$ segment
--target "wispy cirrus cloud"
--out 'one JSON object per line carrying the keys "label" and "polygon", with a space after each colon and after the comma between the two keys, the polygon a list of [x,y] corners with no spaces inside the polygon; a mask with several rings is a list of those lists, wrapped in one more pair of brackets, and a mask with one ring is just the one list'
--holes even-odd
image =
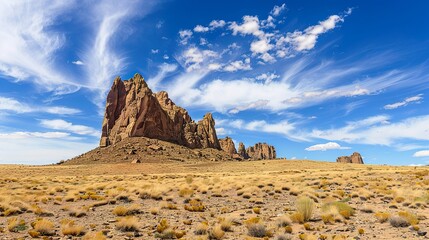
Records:
{"label": "wispy cirrus cloud", "polygon": [[157,2],[149,0],[143,1],[132,0],[134,1],[119,2],[113,1],[104,1],[98,4],[91,4],[92,9],[90,14],[93,34],[90,39],[94,39],[84,52],[82,58],[85,63],[86,75],[88,80],[87,84],[89,88],[96,91],[95,103],[99,105],[100,109],[103,107],[102,103],[107,92],[110,87],[111,82],[115,76],[120,75],[126,66],[126,56],[117,50],[117,46],[114,41],[120,36],[121,26],[127,23],[130,19],[142,18],[151,12]]}
{"label": "wispy cirrus cloud", "polygon": [[62,21],[61,17],[68,14],[74,7],[75,1],[50,1],[44,0],[33,2],[19,0],[15,1],[0,1],[0,35],[2,40],[0,42],[0,75],[9,77],[14,81],[30,81],[48,91],[53,91],[57,94],[62,94],[76,91],[82,86],[74,78],[65,72],[60,70],[60,67],[56,63],[56,54],[64,45],[66,38],[65,34],[56,30],[52,27]]}
{"label": "wispy cirrus cloud", "polygon": [[70,122],[68,122],[62,119],[55,119],[47,120],[49,119],[44,119],[40,121],[40,123],[43,127],[55,130],[58,130],[67,131],[75,134],[82,135],[97,137],[101,136],[101,132],[100,131],[88,126],[82,125],[77,125]]}
{"label": "wispy cirrus cloud", "polygon": [[61,106],[40,106],[24,103],[17,100],[13,98],[10,98],[0,97],[0,112],[2,111],[6,111],[20,114],[23,113],[32,113],[37,112],[54,114],[65,115],[69,115],[76,114],[82,112],[78,109]]}
{"label": "wispy cirrus cloud", "polygon": [[397,108],[406,106],[411,103],[420,103],[423,99],[423,94],[418,94],[418,95],[410,97],[407,98],[402,101],[390,104],[388,104],[384,106],[384,109],[389,110],[395,109]]}

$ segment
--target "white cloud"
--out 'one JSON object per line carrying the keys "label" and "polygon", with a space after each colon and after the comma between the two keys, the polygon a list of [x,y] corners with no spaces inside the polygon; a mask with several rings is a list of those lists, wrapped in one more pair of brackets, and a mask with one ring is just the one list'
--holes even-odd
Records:
{"label": "white cloud", "polygon": [[179,32],[180,44],[185,45],[187,45],[189,40],[192,36],[193,34],[191,30],[182,30],[180,31]]}
{"label": "white cloud", "polygon": [[200,38],[200,45],[204,46],[208,44],[208,43],[207,39],[203,38]]}
{"label": "white cloud", "polygon": [[166,54],[164,54],[163,57],[163,59],[168,60],[170,57]]}
{"label": "white cloud", "polygon": [[424,115],[416,117],[407,118],[396,122],[391,122],[389,116],[384,115],[380,115],[353,122],[349,122],[343,127],[324,130],[319,130],[317,129],[308,134],[308,137],[323,139],[334,141],[342,141],[350,143],[355,143],[377,145],[384,145],[389,146],[397,144],[402,140],[429,140],[429,126],[427,123],[429,120],[429,115]]}
{"label": "white cloud", "polygon": [[285,10],[286,9],[286,5],[283,3],[282,5],[278,6],[277,5],[275,6],[274,7],[270,13],[271,14],[274,16],[277,16],[281,14],[281,12]]}
{"label": "white cloud", "polygon": [[406,106],[411,103],[420,103],[423,98],[423,94],[418,94],[418,95],[404,99],[403,101],[394,103],[393,104],[389,104],[384,106],[384,109],[389,110],[395,109],[401,107]]}
{"label": "white cloud", "polygon": [[216,134],[219,136],[226,136],[232,134],[232,131],[224,128],[216,128]]}
{"label": "white cloud", "polygon": [[351,149],[348,147],[343,147],[338,144],[339,143],[331,142],[327,142],[329,143],[322,144],[318,144],[305,148],[306,151],[324,151],[329,150],[346,149]]}
{"label": "white cloud", "polygon": [[250,70],[252,69],[251,64],[250,58],[247,58],[243,60],[245,61],[239,60],[231,62],[224,67],[223,70],[227,72],[235,72],[241,70]]}
{"label": "white cloud", "polygon": [[93,34],[88,48],[83,55],[83,59],[85,63],[86,71],[86,79],[88,79],[87,87],[96,91],[97,95],[94,101],[98,106],[100,110],[104,108],[104,102],[107,91],[110,89],[111,83],[115,76],[119,76],[126,66],[125,58],[121,53],[116,50],[117,48],[116,44],[121,42],[116,40],[120,37],[123,39],[128,36],[125,34],[121,34],[123,24],[132,19],[137,18],[141,18],[150,13],[156,1],[144,1],[144,6],[142,8],[143,2],[135,1],[119,2],[112,0],[107,0],[91,6],[90,21]]}
{"label": "white cloud", "polygon": [[251,50],[253,54],[262,54],[267,52],[273,48],[273,45],[269,43],[269,40],[265,38],[262,38],[262,39],[254,41],[251,43],[250,50]]}
{"label": "white cloud", "polygon": [[291,123],[286,120],[280,121],[275,123],[271,123],[264,120],[257,120],[246,122],[242,119],[230,120],[223,119],[216,122],[217,126],[222,127],[230,127],[236,129],[268,133],[275,134],[279,134],[293,140],[305,140],[299,137],[292,134],[296,128],[295,124]]}
{"label": "white cloud", "polygon": [[81,111],[77,109],[60,106],[35,106],[20,102],[18,100],[11,98],[0,97],[0,110],[9,111],[17,113],[22,113],[41,112],[54,114],[65,115],[70,115],[80,113]]}
{"label": "white cloud", "polygon": [[255,101],[245,105],[236,107],[236,108],[230,110],[229,113],[234,114],[250,109],[262,109],[270,102],[267,100],[259,100]]}
{"label": "white cloud", "polygon": [[33,82],[40,86],[43,90],[53,91],[57,94],[63,94],[77,91],[81,87],[81,83],[75,82],[73,78],[65,73],[59,71],[55,60],[56,52],[64,46],[66,39],[64,34],[55,30],[54,25],[61,21],[62,16],[67,15],[74,5],[74,1],[54,1],[42,0],[37,2],[19,1],[1,1],[0,4],[0,75],[9,77],[16,81],[24,80]]}
{"label": "white cloud", "polygon": [[264,35],[264,32],[260,30],[260,26],[258,17],[256,16],[249,16],[247,15],[243,17],[243,23],[240,25],[235,22],[235,21],[230,24],[229,28],[233,33],[231,34],[235,35],[239,34],[246,35],[253,35],[259,37]]}
{"label": "white cloud", "polygon": [[227,23],[223,20],[214,20],[212,21],[211,21],[209,25],[211,29],[221,28],[225,26],[226,24]]}
{"label": "white cloud", "polygon": [[421,150],[423,151],[418,151],[413,154],[413,157],[429,157],[429,150]]}
{"label": "white cloud", "polygon": [[156,91],[158,90],[158,86],[160,83],[167,75],[168,74],[173,72],[176,71],[178,66],[176,64],[172,64],[164,63],[159,66],[159,69],[158,74],[148,80],[147,82],[149,86],[150,86],[152,90]]}
{"label": "white cloud", "polygon": [[71,135],[69,133],[61,132],[14,132],[12,133],[0,133],[0,139],[18,139],[37,138],[46,138],[50,139],[65,138]]}
{"label": "white cloud", "polygon": [[266,83],[265,84],[271,83],[274,80],[279,78],[280,76],[273,73],[264,73],[256,77],[257,80],[262,80]]}
{"label": "white cloud", "polygon": [[80,139],[70,137],[68,133],[56,132],[15,132],[11,133],[0,133],[0,153],[0,164],[47,164],[56,163],[62,160],[68,159],[79,155],[94,148],[98,145],[97,141],[89,142],[85,142]]}
{"label": "white cloud", "polygon": [[292,33],[288,33],[285,38],[280,38],[277,45],[281,46],[285,43],[291,44],[296,51],[304,51],[313,49],[316,43],[319,36],[320,35],[336,27],[337,24],[344,21],[344,17],[336,15],[332,15],[327,19],[321,22],[317,25],[311,26],[303,31],[296,31]]}
{"label": "white cloud", "polygon": [[222,67],[222,65],[218,63],[212,63],[208,65],[208,69],[211,70],[216,70],[214,71],[221,69]]}
{"label": "white cloud", "polygon": [[151,49],[151,53],[153,54],[157,54],[159,51],[159,49]]}
{"label": "white cloud", "polygon": [[208,61],[208,60],[216,57],[219,55],[215,52],[210,50],[200,50],[199,48],[195,47],[190,47],[184,51],[180,57],[180,60],[183,61],[187,72],[200,69],[202,65]]}
{"label": "white cloud", "polygon": [[[175,101],[182,106],[203,107],[211,108],[217,111],[225,113],[232,109],[248,105],[256,100],[268,100],[267,104],[261,109],[265,110],[276,111],[316,105],[331,99],[346,98],[352,98],[360,96],[379,93],[382,91],[398,89],[426,82],[429,75],[425,75],[424,66],[419,66],[414,68],[388,71],[380,75],[368,76],[361,80],[358,78],[371,70],[383,65],[382,59],[386,59],[386,55],[382,54],[360,60],[334,61],[323,59],[320,63],[311,56],[303,55],[283,68],[277,68],[280,78],[264,82],[249,78],[242,78],[234,79],[234,75],[229,75],[222,79],[218,78],[210,81],[206,81],[201,85],[196,84],[197,82],[187,85],[180,84],[186,76],[180,76],[172,79],[172,83],[181,89],[181,94],[177,94]],[[252,69],[251,58],[235,61],[221,65],[221,59],[213,59],[204,61],[198,65],[200,70],[212,71],[213,70],[234,72]],[[170,91],[179,92],[170,87]],[[222,92],[222,98],[219,98],[219,92]],[[207,64],[214,64],[209,69]],[[186,97],[187,101],[181,101]],[[190,88],[185,89],[185,85]]]}
{"label": "white cloud", "polygon": [[40,121],[40,122],[43,127],[51,129],[56,130],[68,131],[75,134],[91,136],[96,137],[98,137],[102,134],[97,130],[94,129],[94,128],[82,125],[75,125],[71,123],[61,119],[58,119],[48,120],[45,119]]}
{"label": "white cloud", "polygon": [[78,60],[71,62],[76,65],[84,65],[84,63],[82,61]]}
{"label": "white cloud", "polygon": [[194,27],[194,32],[207,32],[209,31],[209,27],[205,27],[201,25],[196,25],[198,26]]}

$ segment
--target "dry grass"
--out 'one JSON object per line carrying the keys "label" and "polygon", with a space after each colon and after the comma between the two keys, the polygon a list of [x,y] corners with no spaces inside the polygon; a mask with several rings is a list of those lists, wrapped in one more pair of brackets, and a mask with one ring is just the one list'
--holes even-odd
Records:
{"label": "dry grass", "polygon": [[138,231],[139,229],[139,220],[137,217],[133,216],[129,216],[118,219],[118,220],[116,224],[116,228],[121,231],[127,232],[130,231]]}
{"label": "dry grass", "polygon": [[[13,239],[48,236],[58,238],[67,236],[86,239],[121,239],[128,238],[151,239],[255,239],[255,235],[276,239],[339,239],[346,236],[368,237],[382,233],[383,238],[394,239],[397,235],[396,226],[412,226],[401,230],[401,234],[408,239],[414,239],[418,231],[426,231],[429,221],[425,216],[429,216],[429,176],[420,173],[418,169],[403,167],[368,166],[346,165],[300,161],[258,161],[235,163],[175,164],[132,165],[119,165],[67,167],[44,167],[0,168],[0,173],[7,168],[7,177],[0,176],[0,235]],[[57,219],[73,218],[60,224]],[[32,225],[22,223],[23,219]]]}

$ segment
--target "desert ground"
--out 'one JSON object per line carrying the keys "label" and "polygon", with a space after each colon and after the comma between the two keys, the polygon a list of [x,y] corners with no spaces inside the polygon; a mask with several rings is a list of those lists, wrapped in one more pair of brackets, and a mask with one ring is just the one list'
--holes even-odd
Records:
{"label": "desert ground", "polygon": [[158,163],[31,166],[7,165],[0,166],[0,239],[155,239],[373,239],[428,239],[429,218],[429,167],[404,167],[346,164],[301,160],[264,160],[266,161],[184,163],[171,161]]}

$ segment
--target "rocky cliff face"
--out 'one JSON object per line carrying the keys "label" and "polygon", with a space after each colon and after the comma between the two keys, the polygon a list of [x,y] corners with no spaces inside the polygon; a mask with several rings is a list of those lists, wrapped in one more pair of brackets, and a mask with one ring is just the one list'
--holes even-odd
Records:
{"label": "rocky cliff face", "polygon": [[220,149],[220,145],[215,130],[215,121],[210,113],[206,114],[201,121],[195,123],[191,118],[186,110],[174,104],[166,92],[152,93],[141,75],[137,74],[132,79],[122,81],[119,77],[115,79],[107,98],[106,106],[106,110],[102,126],[102,136],[100,142],[100,147],[105,147],[130,137],[146,137],[171,142],[191,148],[211,148]]}
{"label": "rocky cliff face", "polygon": [[276,152],[274,146],[269,145],[265,143],[258,143],[246,149],[246,153],[248,157],[249,158],[253,160],[262,159],[275,159],[276,157]]}
{"label": "rocky cliff face", "polygon": [[336,162],[341,163],[351,163],[360,164],[364,164],[363,160],[361,156],[358,152],[354,152],[351,156],[342,156],[337,158]]}
{"label": "rocky cliff face", "polygon": [[237,152],[240,157],[244,159],[248,159],[250,157],[247,154],[245,147],[245,146],[241,141],[239,144],[238,150]]}
{"label": "rocky cliff face", "polygon": [[234,142],[233,141],[230,137],[225,137],[224,139],[220,139],[219,141],[220,143],[221,149],[227,153],[231,156],[234,156],[234,154],[238,154],[237,153]]}

